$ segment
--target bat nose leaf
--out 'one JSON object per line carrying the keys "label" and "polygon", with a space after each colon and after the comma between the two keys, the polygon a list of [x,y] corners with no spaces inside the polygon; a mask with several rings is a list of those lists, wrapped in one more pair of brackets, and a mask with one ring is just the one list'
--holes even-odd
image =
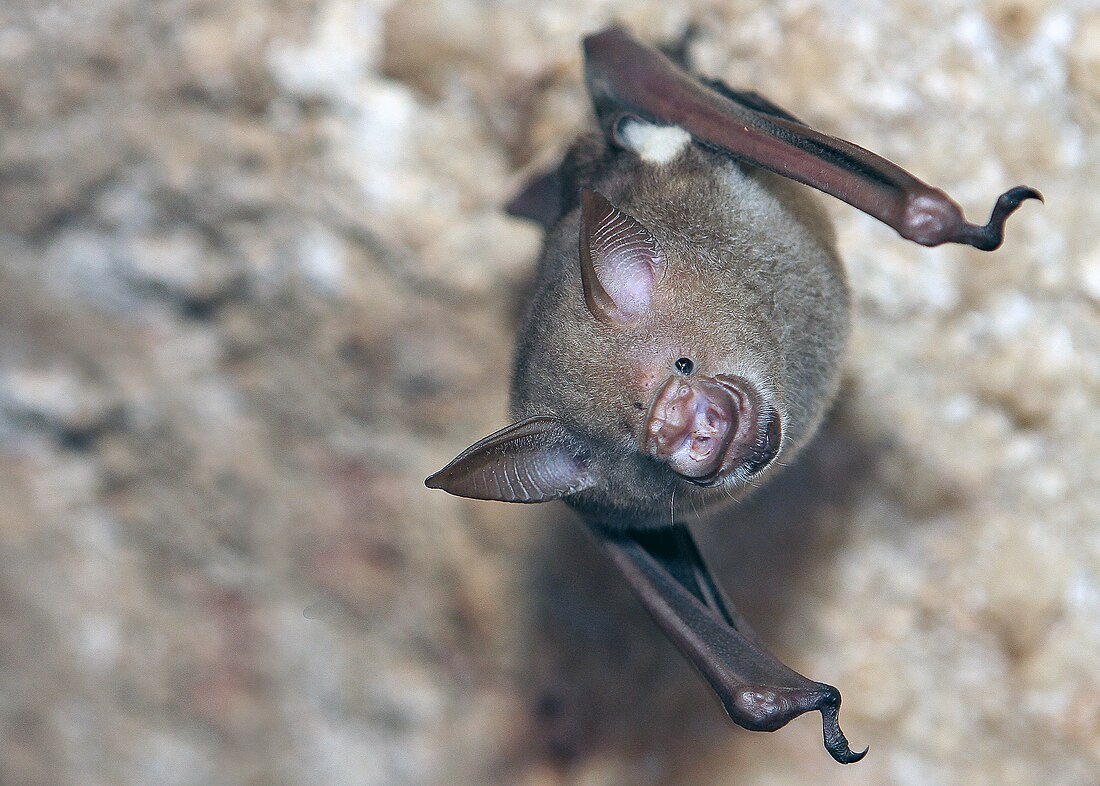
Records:
{"label": "bat nose leaf", "polygon": [[674,471],[690,480],[709,481],[720,471],[731,436],[737,431],[738,406],[729,392],[714,382],[707,380],[687,380],[673,376],[660,390],[647,418],[643,450],[650,455],[666,461]]}

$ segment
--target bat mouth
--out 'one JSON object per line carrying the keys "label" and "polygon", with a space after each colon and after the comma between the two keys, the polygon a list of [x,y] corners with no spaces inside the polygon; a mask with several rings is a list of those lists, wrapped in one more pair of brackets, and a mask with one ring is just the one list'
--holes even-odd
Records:
{"label": "bat mouth", "polygon": [[720,375],[710,379],[698,378],[670,377],[657,393],[644,424],[641,445],[642,452],[666,463],[672,471],[691,483],[701,486],[714,486],[733,474],[747,478],[766,467],[777,455],[781,441],[780,419],[774,409],[765,405],[761,396],[751,384],[738,377]]}

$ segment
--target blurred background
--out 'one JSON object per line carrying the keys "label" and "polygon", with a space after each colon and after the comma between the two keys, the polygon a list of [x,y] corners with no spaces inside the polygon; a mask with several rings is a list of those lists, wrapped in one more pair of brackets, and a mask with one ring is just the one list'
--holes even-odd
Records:
{"label": "blurred background", "polygon": [[[892,0],[855,10],[843,0],[716,1],[212,0],[5,1],[0,7],[0,784],[792,784],[1094,784],[1100,781],[1100,344],[1100,10],[1091,0]],[[843,691],[843,727],[867,760],[843,769],[822,751],[817,715],[768,736],[738,730],[644,613],[564,507],[476,503],[425,490],[421,480],[477,438],[503,425],[514,324],[539,246],[539,232],[499,209],[528,172],[551,161],[588,121],[578,39],[617,18],[653,42],[699,25],[692,53],[701,71],[758,90],[818,127],[876,150],[947,190],[980,222],[1001,190],[1025,182],[1046,194],[1012,218],[1002,251],[914,247],[871,219],[830,200],[858,309],[843,393],[822,435],[785,475],[743,507],[698,525],[701,546],[736,600],[790,665]]]}

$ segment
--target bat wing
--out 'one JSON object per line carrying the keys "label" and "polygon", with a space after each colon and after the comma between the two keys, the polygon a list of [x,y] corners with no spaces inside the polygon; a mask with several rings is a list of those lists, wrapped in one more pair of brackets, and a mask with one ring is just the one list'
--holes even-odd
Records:
{"label": "bat wing", "polygon": [[786,110],[777,105],[769,99],[755,91],[749,90],[739,90],[732,88],[722,81],[715,79],[701,79],[702,83],[719,94],[749,109],[766,115],[770,115],[793,123],[805,126],[805,123]]}
{"label": "bat wing", "polygon": [[557,165],[532,177],[515,197],[506,206],[506,211],[511,215],[535,221],[548,230],[557,222],[560,217],[578,206],[581,193],[613,159],[619,152],[610,147],[606,138],[601,133],[587,133],[577,138]]}
{"label": "bat wing", "polygon": [[950,242],[968,244],[983,250],[993,250],[1002,243],[1004,222],[1025,199],[1043,199],[1037,190],[1021,185],[1000,195],[985,226],[967,223],[958,205],[944,192],[925,183],[892,162],[847,141],[814,130],[759,95],[703,83],[654,48],[637,41],[621,28],[613,27],[584,39],[586,81],[602,130],[614,141],[623,118],[634,116],[652,123],[680,126],[697,141],[742,160],[819,189],[846,202],[893,227],[904,238],[929,246]]}
{"label": "bat wing", "polygon": [[824,746],[839,763],[858,762],[867,752],[853,752],[839,725],[840,692],[834,687],[808,679],[782,663],[766,649],[748,623],[725,598],[702,559],[688,530],[680,525],[653,531],[610,531],[589,524],[591,530],[653,618],[715,691],[732,721],[751,731],[775,731],[800,715],[816,710],[822,713]]}
{"label": "bat wing", "polygon": [[509,215],[533,221],[548,230],[556,223],[563,213],[562,207],[564,180],[562,169],[565,164],[564,160],[556,167],[533,177],[524,185],[520,192],[506,204],[505,209]]}

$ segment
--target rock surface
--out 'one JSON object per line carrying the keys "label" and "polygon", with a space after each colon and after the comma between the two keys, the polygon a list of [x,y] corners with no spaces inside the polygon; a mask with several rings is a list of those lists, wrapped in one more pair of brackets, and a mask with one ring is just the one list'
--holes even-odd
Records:
{"label": "rock surface", "polygon": [[[1100,263],[1095,227],[1100,226],[1100,15],[1089,1],[893,0],[854,13],[840,0],[488,3],[465,0],[314,0],[14,2],[0,5],[0,606],[0,782],[17,784],[726,784],[1092,784],[1100,769]],[[499,209],[528,169],[548,160],[587,122],[578,38],[616,18],[656,41],[698,22],[694,56],[703,71],[755,88],[824,129],[879,151],[953,194],[976,220],[1005,187],[1027,182],[1046,194],[1010,221],[1006,246],[993,256],[958,248],[920,249],[839,203],[831,204],[858,308],[845,389],[827,429],[794,468],[742,508],[698,526],[703,547],[735,598],[792,666],[843,690],[845,730],[868,759],[842,769],[822,751],[814,717],[767,736],[736,730],[563,509],[488,505],[426,491],[421,479],[503,420],[512,335],[539,234]]]}

